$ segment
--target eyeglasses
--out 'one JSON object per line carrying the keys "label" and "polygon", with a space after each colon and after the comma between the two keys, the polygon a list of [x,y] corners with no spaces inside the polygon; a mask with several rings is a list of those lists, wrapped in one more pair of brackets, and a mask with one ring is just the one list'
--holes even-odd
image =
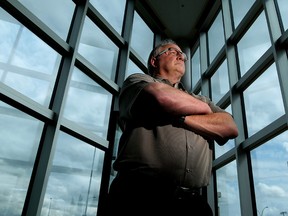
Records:
{"label": "eyeglasses", "polygon": [[166,53],[169,54],[167,55],[171,54],[175,56],[180,56],[183,60],[184,62],[187,61],[187,57],[185,53],[175,48],[171,47],[168,48],[162,51],[155,56],[155,58],[157,58],[163,54]]}

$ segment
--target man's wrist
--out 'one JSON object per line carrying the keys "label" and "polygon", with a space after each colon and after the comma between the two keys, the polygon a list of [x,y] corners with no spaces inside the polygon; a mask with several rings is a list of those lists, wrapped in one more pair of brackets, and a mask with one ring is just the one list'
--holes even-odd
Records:
{"label": "man's wrist", "polygon": [[186,116],[181,116],[176,118],[175,117],[173,124],[173,126],[179,127],[183,127],[185,124],[185,120]]}

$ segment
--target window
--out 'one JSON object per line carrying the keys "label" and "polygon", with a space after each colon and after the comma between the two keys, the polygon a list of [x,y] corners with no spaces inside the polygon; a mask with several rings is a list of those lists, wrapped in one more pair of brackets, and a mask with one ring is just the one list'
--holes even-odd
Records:
{"label": "window", "polygon": [[217,70],[214,74],[211,79],[212,97],[213,102],[216,103],[229,91],[229,84],[228,73],[227,62],[225,59],[224,61]]}
{"label": "window", "polygon": [[64,117],[76,123],[94,133],[105,139],[107,138],[108,125],[112,99],[112,95],[96,83],[86,75],[76,68],[74,68],[69,88],[67,99],[65,105],[64,113]]}
{"label": "window", "polygon": [[236,0],[231,0],[231,3],[233,12],[234,24],[235,28],[237,27],[246,14],[252,6],[255,1],[256,0],[240,0],[242,1]]}
{"label": "window", "polygon": [[0,185],[1,197],[0,212],[6,215],[21,215],[33,168],[40,140],[42,130],[44,125],[43,123],[16,109],[0,101],[0,134],[1,132],[0,141],[1,145],[0,146],[0,174],[1,172]]}
{"label": "window", "polygon": [[286,131],[269,141],[263,144],[259,147],[255,149],[251,152],[251,157],[255,191],[257,210],[258,213],[264,215],[281,215],[281,212],[287,212],[288,192],[287,178],[288,162],[287,160],[288,156],[288,132]]}
{"label": "window", "polygon": [[71,21],[73,16],[75,5],[73,1],[69,0],[57,1],[59,0],[48,0],[50,1],[43,0],[39,0],[35,1],[31,0],[17,0],[21,3],[44,23],[64,40],[66,40],[70,26]]}
{"label": "window", "polygon": [[225,42],[223,24],[222,15],[222,11],[220,11],[209,30],[208,31],[208,37],[209,53],[209,57],[210,63],[211,63],[222,48],[224,46]]}
{"label": "window", "polygon": [[3,83],[16,90],[40,104],[48,107],[51,97],[53,88],[55,83],[56,75],[60,62],[60,55],[58,54],[50,47],[17,21],[1,9],[0,10],[1,15],[0,26],[1,29],[0,34],[0,48],[3,52],[0,52],[0,81]]}
{"label": "window", "polygon": [[55,154],[51,171],[49,178],[42,208],[41,215],[96,215],[98,204],[98,199],[99,195],[104,156],[104,152],[94,147],[72,137],[62,132],[60,132],[56,147]]}
{"label": "window", "polygon": [[256,62],[267,50],[271,45],[267,24],[265,17],[265,14],[262,12],[255,22],[253,24],[240,41],[237,46],[238,47],[239,57],[241,75],[243,76]]}
{"label": "window", "polygon": [[143,73],[143,72],[133,61],[129,59],[128,64],[128,66],[126,72],[125,78],[126,78],[130,75],[136,73]]}
{"label": "window", "polygon": [[287,1],[283,0],[277,0],[281,16],[284,29],[285,30],[287,30],[288,26],[288,8]]}
{"label": "window", "polygon": [[124,0],[104,0],[106,1],[100,0],[90,0],[90,2],[101,14],[108,22],[111,26],[112,25],[115,30],[121,35],[123,23],[124,13],[125,9],[125,5],[126,1]]}
{"label": "window", "polygon": [[142,59],[145,63],[147,63],[150,52],[152,50],[153,46],[153,33],[151,30],[139,15],[136,11],[134,14],[134,17],[132,31],[131,42],[131,46]]}
{"label": "window", "polygon": [[221,168],[216,171],[217,181],[217,189],[218,205],[218,209],[219,215],[224,216],[241,216],[240,206],[239,195],[238,181],[236,165],[236,161],[233,161]]}
{"label": "window", "polygon": [[101,73],[108,78],[114,80],[116,71],[116,66],[118,57],[119,49],[92,21],[87,17],[86,17],[82,33],[78,52],[84,57],[92,64],[94,65],[97,71]]}
{"label": "window", "polygon": [[281,98],[281,93],[277,74],[275,64],[272,64],[267,70],[244,91],[244,96],[245,108],[247,120],[248,133],[250,136],[257,132],[266,126],[271,123],[285,113],[284,110],[283,102]]}
{"label": "window", "polygon": [[194,88],[197,83],[200,79],[201,78],[200,63],[200,54],[199,47],[198,47],[193,55],[191,60],[192,74],[192,87]]}

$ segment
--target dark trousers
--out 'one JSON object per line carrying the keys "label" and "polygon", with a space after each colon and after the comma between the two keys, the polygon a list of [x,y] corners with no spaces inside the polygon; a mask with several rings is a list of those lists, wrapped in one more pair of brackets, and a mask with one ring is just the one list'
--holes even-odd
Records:
{"label": "dark trousers", "polygon": [[110,188],[108,199],[106,216],[115,216],[119,215],[128,216],[198,216],[213,216],[212,210],[208,204],[198,192],[199,191],[178,191],[175,185],[160,178],[151,176],[130,174],[124,174],[116,177],[113,181]]}

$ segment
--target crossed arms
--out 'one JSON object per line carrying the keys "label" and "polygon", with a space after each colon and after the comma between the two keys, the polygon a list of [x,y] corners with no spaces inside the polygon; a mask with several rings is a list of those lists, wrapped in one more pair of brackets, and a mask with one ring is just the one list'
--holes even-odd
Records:
{"label": "crossed arms", "polygon": [[228,140],[234,138],[238,136],[238,130],[236,125],[232,117],[229,113],[223,112],[212,112],[212,111],[208,104],[182,91],[163,83],[159,83],[155,82],[148,85],[142,90],[142,96],[151,98],[164,112],[171,116],[186,116],[183,127],[200,135],[207,139],[214,140],[221,145],[225,144]]}

